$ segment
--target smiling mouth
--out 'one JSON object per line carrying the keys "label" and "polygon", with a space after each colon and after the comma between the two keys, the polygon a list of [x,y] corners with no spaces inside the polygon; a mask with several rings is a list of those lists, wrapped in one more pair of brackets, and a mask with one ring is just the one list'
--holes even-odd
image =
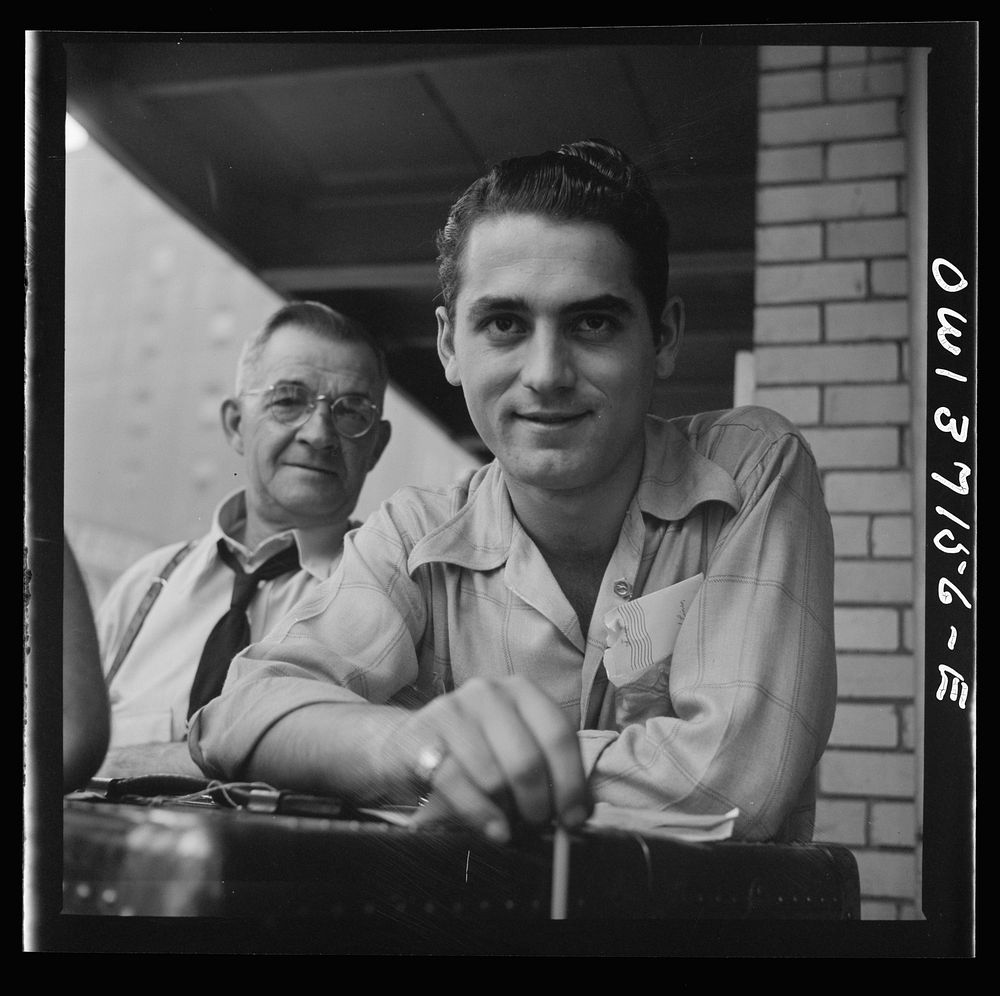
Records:
{"label": "smiling mouth", "polygon": [[336,471],[332,468],[322,467],[313,465],[295,464],[288,464],[285,465],[293,468],[331,476],[336,476]]}
{"label": "smiling mouth", "polygon": [[528,422],[534,425],[543,426],[559,427],[573,424],[581,420],[589,414],[586,410],[579,412],[550,412],[516,413],[515,417],[522,421]]}

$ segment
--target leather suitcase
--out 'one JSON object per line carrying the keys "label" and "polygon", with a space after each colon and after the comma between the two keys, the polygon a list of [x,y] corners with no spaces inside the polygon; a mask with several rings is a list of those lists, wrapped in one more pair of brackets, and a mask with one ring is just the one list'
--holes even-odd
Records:
{"label": "leather suitcase", "polygon": [[[553,833],[530,832],[501,847],[456,830],[411,830],[382,822],[273,815],[213,807],[142,806],[66,799],[64,803],[63,913],[156,916],[262,917],[311,916],[408,924],[505,920],[549,920],[552,908]],[[619,831],[586,830],[570,835],[566,918],[624,918],[858,920],[860,911],[858,871],[852,852],[836,844],[782,845],[733,842],[689,843]]]}

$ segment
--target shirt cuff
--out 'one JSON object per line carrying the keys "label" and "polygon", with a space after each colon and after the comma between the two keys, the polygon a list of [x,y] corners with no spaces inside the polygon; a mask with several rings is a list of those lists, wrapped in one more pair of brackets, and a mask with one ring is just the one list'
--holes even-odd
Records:
{"label": "shirt cuff", "polygon": [[289,714],[311,705],[365,702],[363,698],[344,688],[325,682],[272,677],[256,680],[250,692],[239,686],[208,702],[191,717],[188,736],[192,758],[205,771],[222,778],[240,778],[244,767],[262,737],[276,724]]}

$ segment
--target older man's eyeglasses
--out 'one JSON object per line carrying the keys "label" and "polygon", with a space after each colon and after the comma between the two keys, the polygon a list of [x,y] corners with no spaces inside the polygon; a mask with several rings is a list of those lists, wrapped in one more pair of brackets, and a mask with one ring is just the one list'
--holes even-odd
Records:
{"label": "older man's eyeglasses", "polygon": [[295,383],[279,383],[263,389],[243,392],[248,395],[263,394],[263,405],[268,414],[279,423],[292,427],[298,427],[306,423],[320,402],[324,401],[328,404],[333,425],[339,435],[352,439],[364,436],[378,421],[380,414],[379,407],[363,395],[347,394],[335,397],[316,393],[304,385]]}

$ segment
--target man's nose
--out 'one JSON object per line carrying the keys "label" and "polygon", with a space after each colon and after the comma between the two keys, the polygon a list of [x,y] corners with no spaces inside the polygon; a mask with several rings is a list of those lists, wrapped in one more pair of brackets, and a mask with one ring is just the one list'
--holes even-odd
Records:
{"label": "man's nose", "polygon": [[340,437],[334,426],[331,402],[325,398],[317,401],[305,422],[297,430],[297,438],[318,449],[329,448],[340,445]]}
{"label": "man's nose", "polygon": [[541,393],[571,387],[575,382],[576,374],[571,346],[556,330],[543,327],[534,331],[529,337],[524,347],[524,360],[521,370],[521,382],[536,392]]}

